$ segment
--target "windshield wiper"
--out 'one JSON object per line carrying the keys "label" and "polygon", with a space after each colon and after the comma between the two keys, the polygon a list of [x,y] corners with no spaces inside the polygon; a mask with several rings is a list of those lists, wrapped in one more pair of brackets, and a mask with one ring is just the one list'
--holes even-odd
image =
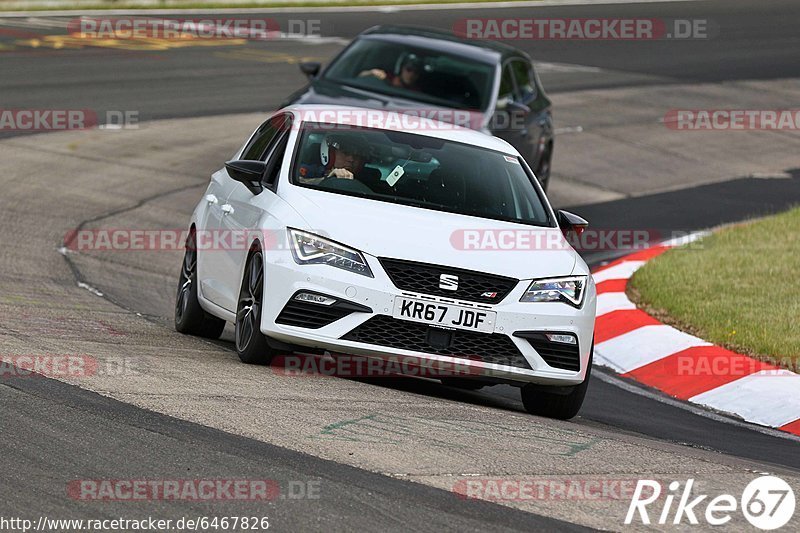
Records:
{"label": "windshield wiper", "polygon": [[[372,95],[376,94],[389,97],[398,98],[411,102],[420,101],[447,108],[463,110],[474,110],[467,105],[436,97],[427,93],[417,91],[410,94],[406,94],[393,91],[384,91],[372,86],[361,85],[336,78],[327,78],[324,80],[364,92],[369,93]],[[403,113],[403,109],[394,110]],[[390,102],[375,98],[381,100],[385,104]],[[413,110],[413,108],[408,109]]]}

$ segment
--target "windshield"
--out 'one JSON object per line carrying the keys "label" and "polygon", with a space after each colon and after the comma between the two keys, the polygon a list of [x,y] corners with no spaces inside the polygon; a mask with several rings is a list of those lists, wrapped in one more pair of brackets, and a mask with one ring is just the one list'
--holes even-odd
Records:
{"label": "windshield", "polygon": [[517,157],[471,145],[403,132],[327,124],[303,123],[291,177],[295,185],[336,193],[454,213],[540,226],[550,226],[547,208],[532,183],[533,177],[528,174]]}
{"label": "windshield", "polygon": [[347,49],[323,74],[323,79],[379,93],[428,102],[437,105],[461,109],[484,110],[488,107],[496,66],[461,57],[400,44],[369,39],[360,39]]}

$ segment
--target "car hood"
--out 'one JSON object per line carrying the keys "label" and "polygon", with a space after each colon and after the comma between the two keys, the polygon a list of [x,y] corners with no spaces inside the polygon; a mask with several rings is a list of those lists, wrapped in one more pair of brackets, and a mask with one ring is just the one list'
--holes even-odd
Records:
{"label": "car hood", "polygon": [[352,88],[342,85],[336,85],[320,80],[315,80],[307,86],[291,95],[282,106],[301,104],[325,104],[374,108],[379,109],[396,107],[411,107],[423,105],[417,102],[397,98],[392,96],[379,94],[364,90]]}
{"label": "car hood", "polygon": [[481,129],[485,120],[484,114],[476,111],[461,111],[454,113],[453,109],[430,103],[401,98],[396,96],[381,94],[362,89],[327,82],[323,80],[316,80],[304,88],[294,93],[283,103],[281,107],[304,104],[317,104],[367,108],[388,111],[410,111],[417,110],[425,112],[422,116],[438,119],[447,122],[454,122],[472,129]]}
{"label": "car hood", "polygon": [[291,186],[286,198],[307,223],[306,231],[322,235],[370,255],[443,265],[524,279],[571,275],[579,255],[566,243],[559,228],[545,228],[449,213]]}

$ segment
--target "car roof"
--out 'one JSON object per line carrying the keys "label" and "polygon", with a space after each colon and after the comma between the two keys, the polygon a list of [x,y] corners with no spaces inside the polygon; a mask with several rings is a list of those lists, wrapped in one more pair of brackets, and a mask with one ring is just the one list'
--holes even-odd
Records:
{"label": "car roof", "polygon": [[505,59],[509,57],[522,57],[529,60],[528,55],[516,48],[499,42],[462,38],[451,32],[439,29],[418,26],[380,25],[367,29],[358,36],[364,36],[425,47],[431,49],[468,56],[490,62],[495,62],[499,59]]}
{"label": "car roof", "polygon": [[369,127],[398,131],[464,143],[518,156],[518,152],[507,142],[499,138],[468,128],[463,127],[447,122],[413,115],[414,110],[410,109],[405,113],[361,107],[315,104],[299,104],[286,107],[280,112],[291,112],[303,122],[315,122]]}

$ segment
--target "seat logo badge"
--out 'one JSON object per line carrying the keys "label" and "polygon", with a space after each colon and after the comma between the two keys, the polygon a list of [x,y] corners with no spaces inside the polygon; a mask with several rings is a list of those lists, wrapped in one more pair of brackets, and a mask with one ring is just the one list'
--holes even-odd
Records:
{"label": "seat logo badge", "polygon": [[439,288],[445,290],[452,291],[456,291],[458,288],[458,276],[454,275],[446,274],[441,274],[439,280]]}

